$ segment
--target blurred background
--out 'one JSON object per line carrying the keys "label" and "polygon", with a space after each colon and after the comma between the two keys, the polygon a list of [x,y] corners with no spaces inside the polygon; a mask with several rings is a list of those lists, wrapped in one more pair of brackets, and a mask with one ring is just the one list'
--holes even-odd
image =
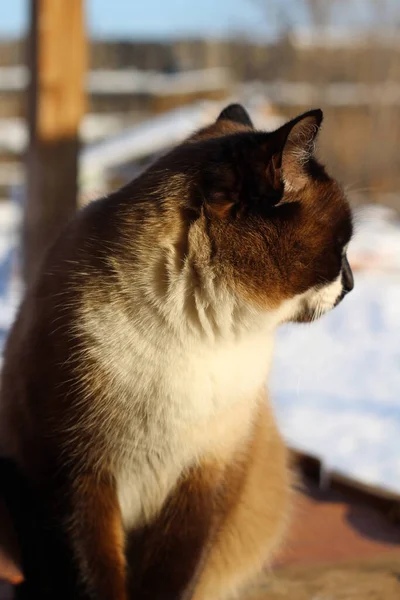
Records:
{"label": "blurred background", "polygon": [[279,333],[270,389],[281,427],[291,447],[318,457],[325,482],[336,472],[385,491],[400,494],[400,4],[398,0],[150,0],[139,2],[124,0],[70,0],[13,0],[0,8],[0,325],[3,342],[23,289],[44,243],[76,208],[130,180],[156,156],[217,115],[226,102],[239,101],[247,107],[258,127],[272,130],[284,120],[310,108],[321,107],[326,114],[318,151],[328,170],[344,184],[355,210],[356,232],[349,256],[355,273],[356,288],[336,310],[312,326],[284,327]]}

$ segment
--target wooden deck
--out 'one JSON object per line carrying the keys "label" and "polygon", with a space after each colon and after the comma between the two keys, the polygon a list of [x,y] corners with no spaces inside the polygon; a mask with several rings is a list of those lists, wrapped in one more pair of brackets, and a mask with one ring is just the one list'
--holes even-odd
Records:
{"label": "wooden deck", "polygon": [[280,570],[273,574],[267,574],[244,596],[242,600],[400,600],[400,552],[395,555],[386,555],[363,561],[352,561],[347,563],[292,567]]}

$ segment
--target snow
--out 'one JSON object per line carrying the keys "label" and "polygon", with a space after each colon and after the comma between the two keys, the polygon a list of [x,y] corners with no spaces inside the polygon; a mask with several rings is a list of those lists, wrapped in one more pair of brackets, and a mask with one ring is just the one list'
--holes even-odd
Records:
{"label": "snow", "polygon": [[26,88],[29,82],[29,71],[27,67],[23,65],[17,65],[15,66],[4,66],[0,67],[0,91],[8,91],[6,92],[15,91],[20,91]]}
{"label": "snow", "polygon": [[284,106],[317,106],[360,107],[373,105],[398,106],[400,102],[400,86],[398,82],[389,80],[378,84],[359,82],[335,82],[322,86],[306,81],[297,81],[275,80],[271,82],[265,82],[255,80],[244,85],[249,93],[265,94],[275,105]]}
{"label": "snow", "polygon": [[92,93],[115,94],[162,94],[179,93],[183,94],[224,89],[231,84],[229,72],[223,68],[211,68],[171,73],[163,73],[154,71],[133,69],[134,68],[114,70],[103,69],[90,71],[88,75],[88,90]]}
{"label": "snow", "polygon": [[[80,135],[83,142],[87,144],[96,142],[108,136],[117,134],[124,128],[124,120],[122,115],[118,113],[103,114],[101,113],[88,113],[83,116],[80,128]],[[19,117],[6,117],[0,119],[0,150],[17,154],[24,152],[28,144],[28,126],[25,118]]]}
{"label": "snow", "polygon": [[[357,219],[358,231],[350,247],[349,258],[355,270],[355,288],[337,308],[318,322],[307,325],[287,325],[278,332],[274,363],[271,377],[268,385],[281,429],[288,442],[294,447],[316,455],[323,460],[326,470],[336,470],[353,477],[357,480],[400,492],[400,224],[392,212],[385,208],[372,207],[364,209]],[[17,273],[15,254],[21,211],[17,203],[1,203],[0,208],[0,347],[13,318],[21,295],[21,285]]]}
{"label": "snow", "polygon": [[[231,84],[230,72],[226,69],[219,67],[183,71],[179,71],[175,73],[165,73],[149,70],[141,70],[134,68],[112,69],[102,69],[90,70],[87,75],[86,84],[86,91],[91,94],[130,94],[150,94],[189,93],[218,90],[223,89]],[[29,69],[23,65],[0,67],[0,91],[20,91],[26,89],[29,82]]]}

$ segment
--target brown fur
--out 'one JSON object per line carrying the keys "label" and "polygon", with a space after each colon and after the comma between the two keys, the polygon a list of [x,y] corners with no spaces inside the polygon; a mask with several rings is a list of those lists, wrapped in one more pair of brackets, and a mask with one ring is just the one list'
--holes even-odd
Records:
{"label": "brown fur", "polygon": [[77,543],[76,550],[78,555],[82,553],[84,557],[83,561],[92,565],[87,571],[87,585],[98,598],[100,589],[102,598],[112,598],[116,600],[127,600],[126,586],[125,542],[120,513],[113,477],[107,473],[96,475],[89,473],[77,477],[73,483],[73,491],[71,501],[76,505],[76,517],[73,522],[69,524],[73,532],[73,543]]}
{"label": "brown fur", "polygon": [[291,500],[291,473],[286,449],[275,426],[265,393],[261,393],[261,402],[250,439],[238,449],[233,460],[220,463],[207,463],[198,468],[191,470],[177,486],[163,510],[155,521],[138,534],[132,536],[131,544],[134,556],[140,555],[138,571],[142,574],[132,573],[133,597],[161,598],[167,600],[180,597],[202,600],[225,598],[229,592],[234,593],[248,581],[265,563],[265,557],[274,555],[283,537],[289,520]]}
{"label": "brown fur", "polygon": [[218,500],[223,484],[223,470],[216,465],[210,463],[192,469],[182,477],[173,493],[154,522],[144,527],[142,531],[132,533],[128,549],[128,555],[133,566],[131,576],[131,588],[132,598],[140,597],[157,598],[169,600],[179,597],[189,598],[192,594],[204,561],[208,548],[212,541],[220,516],[218,509]]}
{"label": "brown fur", "polygon": [[[228,511],[222,520],[219,533],[212,547],[192,600],[201,600],[225,598],[229,592],[233,595],[265,565],[266,557],[271,558],[282,542],[289,520],[291,501],[291,476],[285,447],[276,429],[268,403],[264,397],[265,402],[261,404],[254,428],[254,433],[244,453],[243,462],[235,462],[229,466],[227,479],[225,484],[231,495]],[[238,490],[232,483],[238,478],[238,468],[241,473],[240,486]]]}
{"label": "brown fur", "polygon": [[[205,417],[186,419],[183,407],[161,393],[175,374],[175,360],[185,372],[188,338],[207,352],[216,340],[224,339],[208,366],[213,380],[230,367],[217,354],[232,344],[234,361],[248,326],[255,337],[263,317],[298,295],[332,281],[342,272],[343,249],[351,237],[351,213],[341,190],[310,154],[323,115],[317,110],[301,116],[272,134],[255,132],[246,113],[238,106],[226,109],[217,121],[165,156],[125,188],[88,206],[71,221],[49,252],[35,281],[28,289],[6,347],[1,387],[0,424],[2,449],[8,461],[7,500],[19,538],[25,582],[19,589],[19,598],[118,600],[178,600],[221,600],[255,574],[280,543],[287,522],[290,499],[290,475],[285,450],[263,392],[257,391],[212,414],[213,398]],[[148,475],[136,483],[146,506],[136,507],[134,526],[124,526],[117,485],[130,477],[129,469],[121,473],[122,465],[137,465]],[[286,318],[311,321],[314,313],[304,300],[301,311]],[[158,360],[165,383],[157,389],[152,363]],[[198,449],[186,465],[182,448],[194,448]],[[165,494],[160,507],[151,494]],[[150,374],[154,378],[145,386],[141,380]],[[160,353],[157,348],[167,340],[168,344]],[[180,469],[174,480],[175,459]],[[210,375],[203,373],[199,385]]]}

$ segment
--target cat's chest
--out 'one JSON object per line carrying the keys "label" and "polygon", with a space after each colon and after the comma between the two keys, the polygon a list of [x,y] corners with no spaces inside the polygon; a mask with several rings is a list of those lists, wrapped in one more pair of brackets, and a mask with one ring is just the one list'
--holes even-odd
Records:
{"label": "cat's chest", "polygon": [[[120,390],[125,390],[124,394],[114,396],[115,411],[119,416],[119,434],[116,439],[119,452],[135,461],[147,460],[149,454],[162,456],[168,461],[172,455],[175,461],[187,462],[190,458],[212,450],[212,446],[219,442],[211,434],[216,422],[226,423],[226,429],[219,434],[229,434],[228,415],[235,414],[236,406],[242,406],[250,411],[258,391],[264,386],[269,368],[273,342],[260,335],[232,344],[222,344],[218,347],[201,346],[185,352],[176,350],[172,347],[155,352],[152,359],[139,355],[118,374]],[[114,385],[118,380],[116,376],[113,380]]]}
{"label": "cat's chest", "polygon": [[110,384],[110,393],[117,411],[119,400],[128,426],[136,427],[137,415],[145,413],[148,427],[160,425],[169,436],[168,426],[208,419],[236,401],[252,394],[254,390],[263,385],[269,369],[273,345],[270,323],[268,319],[258,321],[258,326],[239,335],[226,336],[211,340],[183,334],[179,339],[168,333],[162,325],[155,325],[155,320],[140,318],[133,322],[124,311],[111,310],[108,306],[94,312],[89,310],[84,319],[84,328],[93,343],[87,348]]}
{"label": "cat's chest", "polygon": [[[139,386],[138,393],[142,395],[149,411],[154,410],[158,417],[162,416],[161,422],[165,427],[191,424],[205,422],[244,398],[251,397],[258,388],[263,385],[268,373],[272,351],[272,340],[261,333],[237,341],[212,345],[201,344],[189,348],[185,351],[165,348],[156,353],[151,362],[141,359],[135,363],[135,370],[143,372],[147,371],[147,376]],[[135,389],[141,377],[138,371],[134,384]]]}
{"label": "cat's chest", "polygon": [[203,457],[228,457],[249,428],[257,401],[257,392],[264,383],[269,365],[271,349],[269,342],[260,338],[259,342],[255,339],[235,345],[211,349],[203,348],[186,356],[176,355],[173,362],[163,359],[153,361],[148,367],[151,371],[147,380],[153,384],[141,390],[142,409],[147,415],[142,423],[136,418],[126,419],[125,426],[128,431],[125,439],[130,440],[121,457],[118,481],[118,493],[123,519],[127,527],[149,520],[159,509],[184,469],[193,464],[201,463]]}

